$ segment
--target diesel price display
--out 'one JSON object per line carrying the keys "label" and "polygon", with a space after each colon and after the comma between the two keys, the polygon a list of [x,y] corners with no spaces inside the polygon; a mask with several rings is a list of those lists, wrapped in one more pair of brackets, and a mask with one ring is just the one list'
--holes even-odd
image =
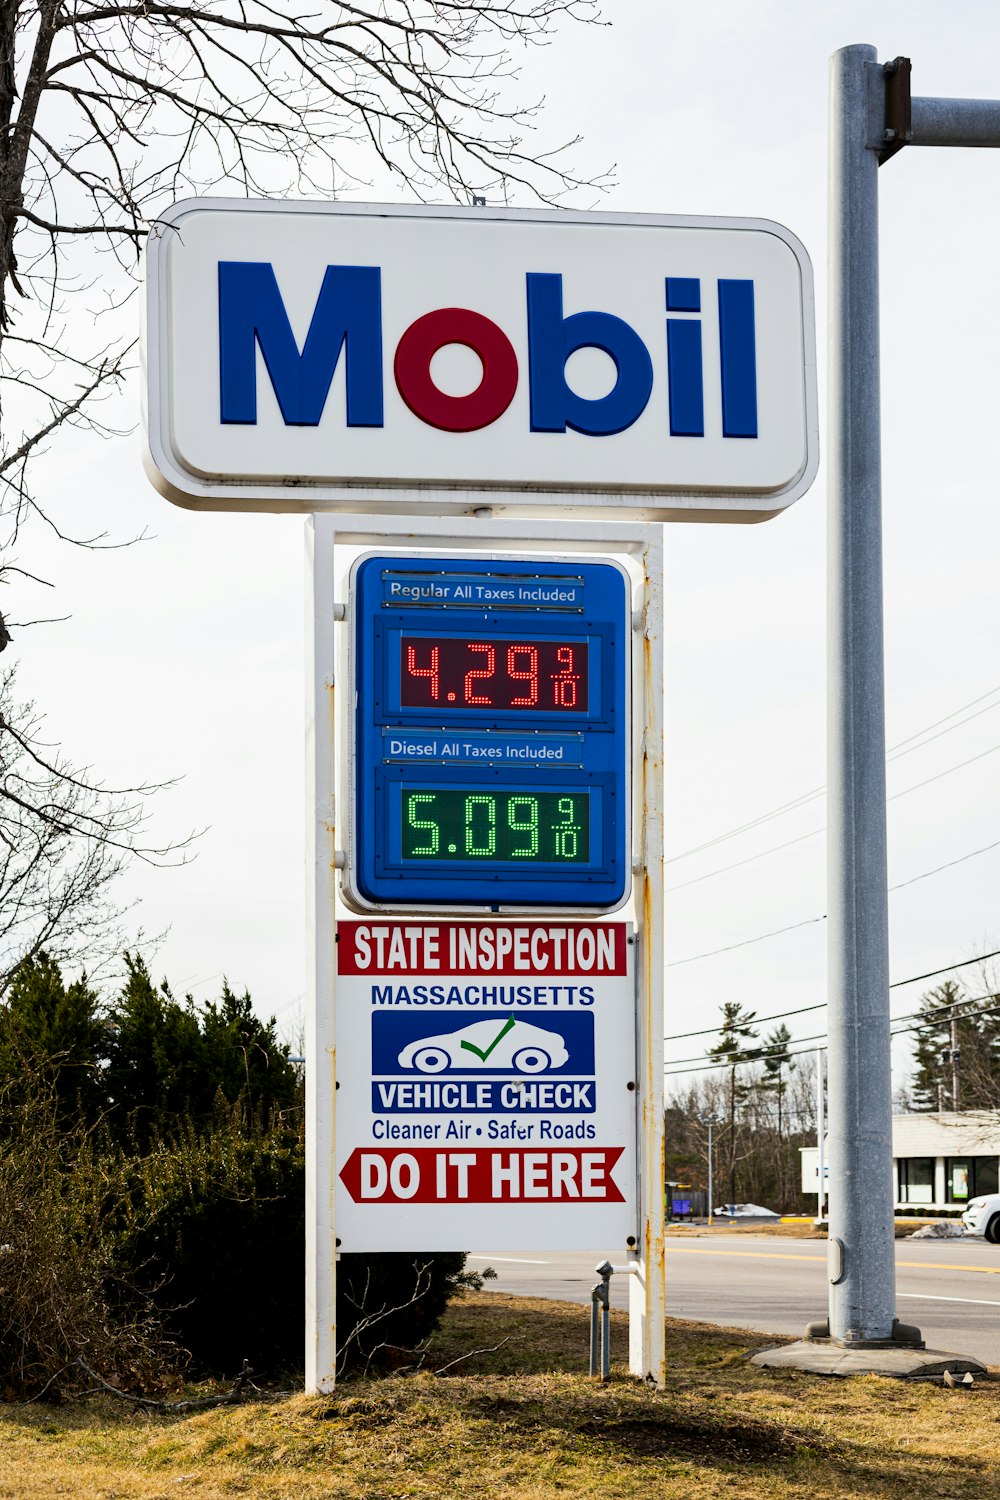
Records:
{"label": "diesel price display", "polygon": [[360,907],[534,907],[609,909],[625,898],[630,877],[629,719],[630,585],[617,564],[587,561],[369,556],[353,568],[355,717],[348,893]]}
{"label": "diesel price display", "polygon": [[585,862],[589,859],[590,793],[531,792],[523,789],[502,791],[464,790],[424,787],[415,789],[403,785],[402,859],[551,861],[557,863]]}

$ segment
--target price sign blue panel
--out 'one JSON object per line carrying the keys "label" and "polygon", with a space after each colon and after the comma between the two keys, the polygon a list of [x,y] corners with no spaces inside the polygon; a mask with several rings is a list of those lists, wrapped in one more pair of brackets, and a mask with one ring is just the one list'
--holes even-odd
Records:
{"label": "price sign blue panel", "polygon": [[377,905],[522,906],[610,908],[624,900],[630,882],[629,713],[629,592],[624,572],[611,563],[368,557],[356,565],[354,577],[355,767],[352,884],[361,901]]}

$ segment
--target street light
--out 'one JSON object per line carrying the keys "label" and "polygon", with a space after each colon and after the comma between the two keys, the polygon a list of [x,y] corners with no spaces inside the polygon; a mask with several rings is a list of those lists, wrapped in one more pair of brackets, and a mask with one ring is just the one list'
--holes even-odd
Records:
{"label": "street light", "polygon": [[699,1123],[707,1127],[708,1133],[708,1225],[713,1226],[713,1200],[714,1196],[713,1177],[713,1128],[723,1122],[719,1115],[712,1114],[699,1116]]}

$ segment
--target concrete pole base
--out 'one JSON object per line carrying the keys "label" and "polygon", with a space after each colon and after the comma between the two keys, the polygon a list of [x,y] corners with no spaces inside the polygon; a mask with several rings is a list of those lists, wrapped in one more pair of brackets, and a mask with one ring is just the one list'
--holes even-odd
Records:
{"label": "concrete pole base", "polygon": [[903,1323],[897,1318],[893,1318],[891,1336],[886,1340],[870,1339],[831,1340],[829,1318],[806,1325],[805,1338],[811,1341],[835,1342],[844,1347],[883,1347],[894,1348],[902,1346],[912,1349],[921,1350],[925,1348],[925,1343],[917,1326]]}
{"label": "concrete pole base", "polygon": [[986,1366],[974,1358],[909,1345],[894,1341],[868,1345],[846,1345],[827,1339],[804,1339],[779,1347],[761,1351],[752,1356],[750,1363],[761,1368],[799,1370],[811,1374],[842,1377],[862,1375],[876,1375],[901,1379],[944,1377],[946,1373],[957,1376],[969,1372],[972,1376],[986,1374]]}

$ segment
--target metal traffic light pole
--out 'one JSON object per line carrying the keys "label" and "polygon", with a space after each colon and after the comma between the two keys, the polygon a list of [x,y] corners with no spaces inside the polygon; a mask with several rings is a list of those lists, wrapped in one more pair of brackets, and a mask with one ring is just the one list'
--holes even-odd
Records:
{"label": "metal traffic light pole", "polygon": [[881,65],[874,47],[854,44],[831,58],[830,139],[828,492],[829,496],[829,1045],[830,1291],[828,1327],[811,1326],[843,1346],[920,1343],[918,1329],[901,1327],[895,1318],[887,911],[881,509],[878,266],[878,171],[900,148],[921,145],[1000,147],[1000,101],[910,98],[910,60],[903,58]]}

